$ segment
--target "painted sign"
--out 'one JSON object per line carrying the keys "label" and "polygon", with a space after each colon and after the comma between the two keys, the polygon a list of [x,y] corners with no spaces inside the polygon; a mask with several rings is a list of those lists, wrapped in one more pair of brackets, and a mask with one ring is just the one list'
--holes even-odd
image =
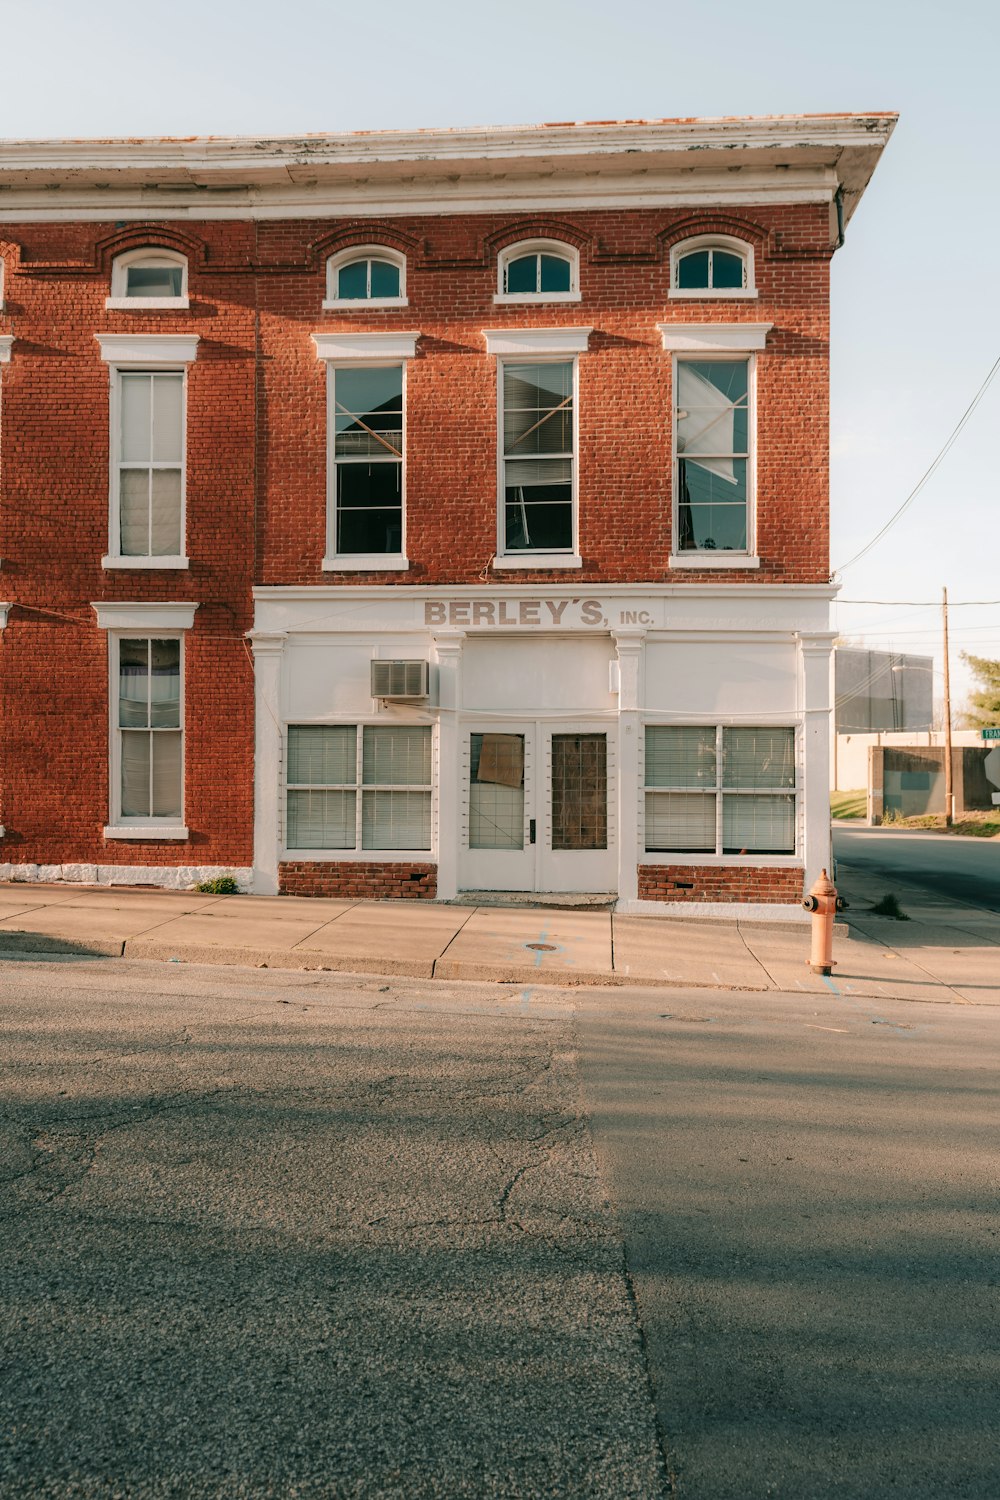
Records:
{"label": "painted sign", "polygon": [[605,630],[631,626],[652,626],[655,622],[653,614],[647,609],[608,608],[601,599],[580,597],[569,599],[521,599],[428,601],[424,602],[424,624],[432,626],[463,626],[475,628],[534,627],[549,629],[586,627]]}
{"label": "painted sign", "polygon": [[994,727],[985,727],[981,729],[981,736],[984,741],[989,741],[1000,740],[1000,726]]}

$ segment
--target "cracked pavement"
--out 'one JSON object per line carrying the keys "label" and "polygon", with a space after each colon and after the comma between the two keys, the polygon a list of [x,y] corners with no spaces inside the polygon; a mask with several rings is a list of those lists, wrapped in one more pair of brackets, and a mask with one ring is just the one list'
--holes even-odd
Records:
{"label": "cracked pavement", "polygon": [[637,1315],[620,1239],[580,1104],[569,1003],[555,992],[232,971],[82,960],[5,965],[0,1014],[6,1041],[0,1063],[0,1222],[6,1293],[0,1313],[0,1496],[15,1497],[514,1496],[662,1496],[666,1482]]}

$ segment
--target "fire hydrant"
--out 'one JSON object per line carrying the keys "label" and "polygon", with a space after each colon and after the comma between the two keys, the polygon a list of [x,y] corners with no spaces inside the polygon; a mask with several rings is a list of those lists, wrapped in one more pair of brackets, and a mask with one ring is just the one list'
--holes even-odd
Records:
{"label": "fire hydrant", "polygon": [[835,963],[832,956],[833,928],[836,914],[846,908],[848,903],[837,895],[836,889],[824,868],[808,894],[803,900],[803,908],[812,913],[810,965],[814,973],[829,975]]}

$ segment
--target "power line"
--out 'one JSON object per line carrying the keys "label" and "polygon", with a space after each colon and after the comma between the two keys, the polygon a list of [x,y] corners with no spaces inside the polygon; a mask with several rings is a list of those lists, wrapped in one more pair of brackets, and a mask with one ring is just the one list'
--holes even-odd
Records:
{"label": "power line", "polygon": [[[940,600],[922,601],[906,600],[842,599],[838,598],[833,601],[834,605],[841,605],[845,604],[856,605],[888,606],[892,607],[905,606],[940,608]],[[1000,599],[989,599],[985,600],[973,600],[949,601],[949,608],[963,607],[995,606],[1000,604]]]}
{"label": "power line", "polygon": [[919,494],[929,479],[941,464],[974,412],[1000,368],[1000,357],[998,357],[986,378],[938,454],[903,503],[867,545],[835,571],[841,572],[858,561],[872,549],[892,527]]}

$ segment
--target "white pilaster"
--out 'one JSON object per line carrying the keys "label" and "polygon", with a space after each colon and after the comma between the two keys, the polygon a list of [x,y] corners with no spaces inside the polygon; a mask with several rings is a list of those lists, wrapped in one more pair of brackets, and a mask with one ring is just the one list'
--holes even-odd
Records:
{"label": "white pilaster", "polygon": [[438,675],[439,726],[438,753],[438,855],[437,896],[440,900],[454,899],[458,890],[458,861],[460,830],[460,800],[461,792],[458,712],[461,700],[461,670],[464,632],[450,632],[446,635],[435,635],[433,642]]}
{"label": "white pilaster", "polygon": [[281,669],[286,637],[284,632],[250,632],[249,636],[254,659],[255,695],[254,851],[253,890],[255,894],[278,894],[278,885],[280,768],[282,743],[280,701]]}
{"label": "white pilaster", "polygon": [[799,651],[799,689],[803,726],[803,849],[805,865],[804,883],[807,891],[824,867],[832,876],[832,854],[830,830],[830,770],[831,656],[835,632],[799,632],[797,636]]}
{"label": "white pilaster", "polygon": [[639,812],[641,711],[644,697],[644,661],[645,631],[613,632],[617,653],[619,710],[618,725],[618,902],[633,902],[639,897],[637,867],[640,859]]}

